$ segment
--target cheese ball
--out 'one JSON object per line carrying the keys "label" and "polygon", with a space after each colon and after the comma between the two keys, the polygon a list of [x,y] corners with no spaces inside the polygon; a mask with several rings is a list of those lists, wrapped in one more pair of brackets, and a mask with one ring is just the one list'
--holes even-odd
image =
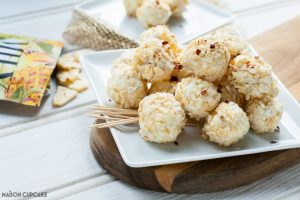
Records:
{"label": "cheese ball", "polygon": [[281,118],[283,111],[283,107],[276,101],[272,99],[267,100],[255,99],[248,102],[246,111],[248,115],[250,122],[251,128],[257,133],[263,133],[272,132],[276,129],[279,122]]}
{"label": "cheese ball", "polygon": [[111,77],[108,82],[107,89],[108,96],[113,100],[118,107],[125,108],[138,108],[139,103],[146,95],[147,90],[147,86],[146,83],[141,80],[140,81],[139,75],[136,69],[133,67],[129,65],[124,64],[120,64],[119,66],[114,68],[111,72]]}
{"label": "cheese ball", "polygon": [[189,77],[191,78],[186,78],[181,81],[177,86],[175,94],[175,99],[182,103],[183,107],[186,112],[191,118],[195,118],[196,120],[200,120],[200,118],[205,117],[212,111],[216,108],[220,100],[221,96],[217,91],[217,88],[213,84],[198,78]]}
{"label": "cheese ball", "polygon": [[246,41],[240,37],[240,36],[222,32],[215,32],[217,33],[206,36],[206,38],[215,40],[223,42],[229,51],[231,56],[231,58],[233,58],[244,53],[248,51],[249,47]]}
{"label": "cheese ball", "polygon": [[209,115],[203,129],[203,137],[210,141],[226,147],[232,145],[236,143],[241,139],[248,133],[250,126],[249,121],[245,113],[236,103],[232,102],[226,103],[222,102],[216,109],[212,115]]}
{"label": "cheese ball", "polygon": [[193,71],[195,75],[207,81],[212,82],[219,80],[224,76],[227,71],[228,66],[230,59],[230,54],[226,46],[221,42],[199,38],[189,43],[183,50],[181,56],[181,63],[183,67],[189,69]]}
{"label": "cheese ball", "polygon": [[125,8],[126,11],[128,15],[133,16],[137,15],[136,14],[136,12],[137,8],[141,6],[143,1],[144,0],[123,0],[123,1]]}
{"label": "cheese ball", "polygon": [[261,98],[265,96],[271,96],[277,95],[276,89],[276,85],[272,77],[272,67],[261,58],[257,56],[253,57],[253,56],[240,55],[235,58],[230,62],[229,73],[229,80],[239,92],[245,94],[247,100],[254,98]]}
{"label": "cheese ball", "polygon": [[161,92],[169,93],[174,95],[175,93],[178,82],[174,81],[164,81],[160,82],[157,82],[152,84],[148,92],[148,95],[156,93]]}
{"label": "cheese ball", "polygon": [[167,26],[163,25],[158,25],[147,30],[142,33],[139,40],[140,42],[141,43],[149,39],[154,38],[161,40],[165,45],[167,44],[170,46],[174,53],[176,53],[180,51],[180,48],[178,44],[176,36],[171,32]]}
{"label": "cheese ball", "polygon": [[153,83],[168,80],[170,80],[174,67],[174,63],[176,62],[175,55],[168,44],[164,44],[162,41],[155,38],[152,38],[141,43],[136,52],[135,59],[135,65],[140,73],[143,80]]}
{"label": "cheese ball", "polygon": [[122,53],[120,57],[116,59],[113,63],[113,68],[120,66],[124,66],[121,64],[131,65],[131,67],[134,63],[136,49],[130,49],[126,50]]}
{"label": "cheese ball", "polygon": [[170,6],[171,10],[173,15],[178,17],[182,16],[183,13],[186,9],[186,7],[189,2],[188,0],[162,0],[165,2]]}
{"label": "cheese ball", "polygon": [[141,102],[138,110],[139,116],[139,122],[140,128],[139,133],[145,141],[160,143],[174,142],[179,134],[180,134],[185,125],[185,114],[179,102],[175,100],[174,96],[172,94],[164,93],[156,93],[151,95],[144,98]]}
{"label": "cheese ball", "polygon": [[146,27],[152,27],[158,25],[163,25],[167,23],[172,14],[170,6],[163,1],[161,0],[147,0],[142,3],[142,4],[137,10],[136,15],[138,20]]}

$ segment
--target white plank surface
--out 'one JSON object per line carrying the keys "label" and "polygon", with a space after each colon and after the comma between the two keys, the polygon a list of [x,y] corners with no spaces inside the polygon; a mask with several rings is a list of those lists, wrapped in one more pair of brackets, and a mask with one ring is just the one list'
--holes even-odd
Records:
{"label": "white plank surface", "polygon": [[89,130],[88,126],[92,123],[92,120],[82,115],[86,111],[85,107],[75,110],[60,114],[55,121],[42,126],[25,130],[17,134],[11,135],[0,139],[0,158],[1,162],[0,169],[0,191],[51,191],[91,178],[104,174],[105,172],[95,161],[89,148]]}
{"label": "white plank surface", "polygon": [[48,193],[47,197],[49,197],[49,199],[60,199],[77,194],[78,194],[87,190],[89,190],[92,188],[97,188],[108,183],[110,183],[117,180],[111,175],[109,174],[103,174],[94,178],[89,179],[85,181],[82,181],[61,189],[57,190],[53,192]]}
{"label": "white plank surface", "polygon": [[86,91],[79,94],[76,99],[71,102],[63,107],[57,108],[52,106],[53,99],[53,95],[55,92],[55,87],[51,96],[45,98],[43,103],[40,108],[33,107],[29,107],[10,102],[1,102],[0,113],[0,138],[9,134],[17,132],[18,130],[16,126],[23,126],[24,123],[33,122],[36,120],[46,118],[56,114],[64,112],[73,109],[77,108],[84,105],[88,105],[96,102],[95,97],[93,93],[91,88]]}
{"label": "white plank surface", "polygon": [[0,19],[9,18],[10,18],[23,15],[23,16],[29,13],[34,13],[41,12],[52,9],[64,7],[69,7],[74,5],[79,2],[81,1],[79,0],[54,0],[48,1],[34,0],[30,0],[30,4],[31,6],[28,5],[29,1],[11,0],[1,0],[0,3],[1,12],[0,13]]}
{"label": "white plank surface", "polygon": [[[62,109],[52,109],[50,100],[45,104],[41,111],[37,112],[35,116],[29,116],[23,108],[10,104],[1,102],[0,113],[0,192],[9,190],[18,191],[49,191],[49,199],[59,199],[67,196],[71,199],[204,199],[287,199],[297,199],[300,189],[300,178],[297,172],[300,170],[300,164],[289,169],[245,187],[220,193],[197,195],[172,195],[147,191],[131,187],[119,181],[114,181],[113,177],[100,168],[94,160],[89,147],[89,126],[93,120],[86,118],[83,114],[86,110],[83,106],[95,101],[91,91],[86,94],[80,95],[79,99]],[[5,10],[0,15],[0,32],[54,39],[63,41],[62,33],[71,16],[71,4],[78,0],[54,1],[33,1],[1,0],[0,7]],[[240,24],[244,27],[247,37],[251,37],[271,28],[295,16],[300,14],[300,0],[281,1],[277,0],[227,0],[227,7],[237,13]],[[16,11],[11,10],[18,4]],[[67,49],[75,48],[68,45]],[[260,5],[265,5],[261,8],[256,8]],[[37,13],[31,13],[34,9]]]}
{"label": "white plank surface", "polygon": [[68,9],[62,10],[58,12],[56,11],[50,15],[41,15],[37,17],[31,18],[27,18],[25,14],[25,16],[21,16],[22,20],[19,20],[14,22],[10,22],[3,24],[1,24],[0,29],[0,33],[8,33],[26,36],[41,38],[51,39],[55,40],[64,41],[62,34],[72,15],[72,11],[69,7]]}

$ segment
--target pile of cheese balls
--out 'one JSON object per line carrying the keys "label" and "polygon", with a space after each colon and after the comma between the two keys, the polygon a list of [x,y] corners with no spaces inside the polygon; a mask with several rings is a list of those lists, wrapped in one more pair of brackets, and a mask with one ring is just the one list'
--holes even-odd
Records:
{"label": "pile of cheese balls", "polygon": [[166,24],[171,17],[171,16],[175,16],[180,17],[184,11],[188,2],[188,0],[123,0],[127,14],[130,16],[137,17],[138,20],[146,27],[152,27],[158,25],[162,25]]}
{"label": "pile of cheese balls", "polygon": [[108,82],[108,94],[117,106],[124,108],[138,109],[139,116],[140,134],[146,141],[161,143],[174,142],[185,126],[188,117],[195,120],[207,119],[201,133],[203,138],[223,146],[230,146],[244,137],[248,132],[250,127],[257,133],[273,132],[276,128],[283,112],[283,108],[274,98],[278,93],[276,82],[272,76],[272,67],[260,57],[252,55],[247,43],[233,32],[225,29],[214,32],[194,40],[182,47],[178,45],[175,35],[165,26],[156,26],[141,34],[138,48],[128,50],[124,53],[114,62],[111,72],[112,77]]}

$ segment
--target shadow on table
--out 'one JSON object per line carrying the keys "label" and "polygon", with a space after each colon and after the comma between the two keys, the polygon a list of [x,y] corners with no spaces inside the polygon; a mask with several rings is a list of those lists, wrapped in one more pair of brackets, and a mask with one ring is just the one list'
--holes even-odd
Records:
{"label": "shadow on table", "polygon": [[11,115],[19,116],[32,117],[36,115],[41,111],[44,106],[46,101],[47,101],[48,97],[44,97],[42,100],[40,107],[30,106],[23,105],[18,103],[6,101],[0,100],[0,114]]}

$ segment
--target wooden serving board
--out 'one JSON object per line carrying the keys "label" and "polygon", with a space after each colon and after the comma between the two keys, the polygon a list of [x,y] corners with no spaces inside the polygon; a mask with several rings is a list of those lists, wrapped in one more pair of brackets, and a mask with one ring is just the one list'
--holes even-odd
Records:
{"label": "wooden serving board", "polygon": [[[141,168],[133,168],[129,167],[124,163],[116,145],[110,133],[109,129],[95,129],[92,129],[90,140],[91,148],[94,155],[99,164],[112,174],[121,180],[135,186],[150,190],[177,193],[198,193],[213,192],[231,189],[248,184],[259,179],[266,177],[278,171],[293,165],[300,161],[300,149],[294,149],[234,157],[178,164]],[[300,19],[299,17],[255,38],[250,41],[258,51],[274,68],[275,72],[279,77],[299,100],[300,96]]]}

